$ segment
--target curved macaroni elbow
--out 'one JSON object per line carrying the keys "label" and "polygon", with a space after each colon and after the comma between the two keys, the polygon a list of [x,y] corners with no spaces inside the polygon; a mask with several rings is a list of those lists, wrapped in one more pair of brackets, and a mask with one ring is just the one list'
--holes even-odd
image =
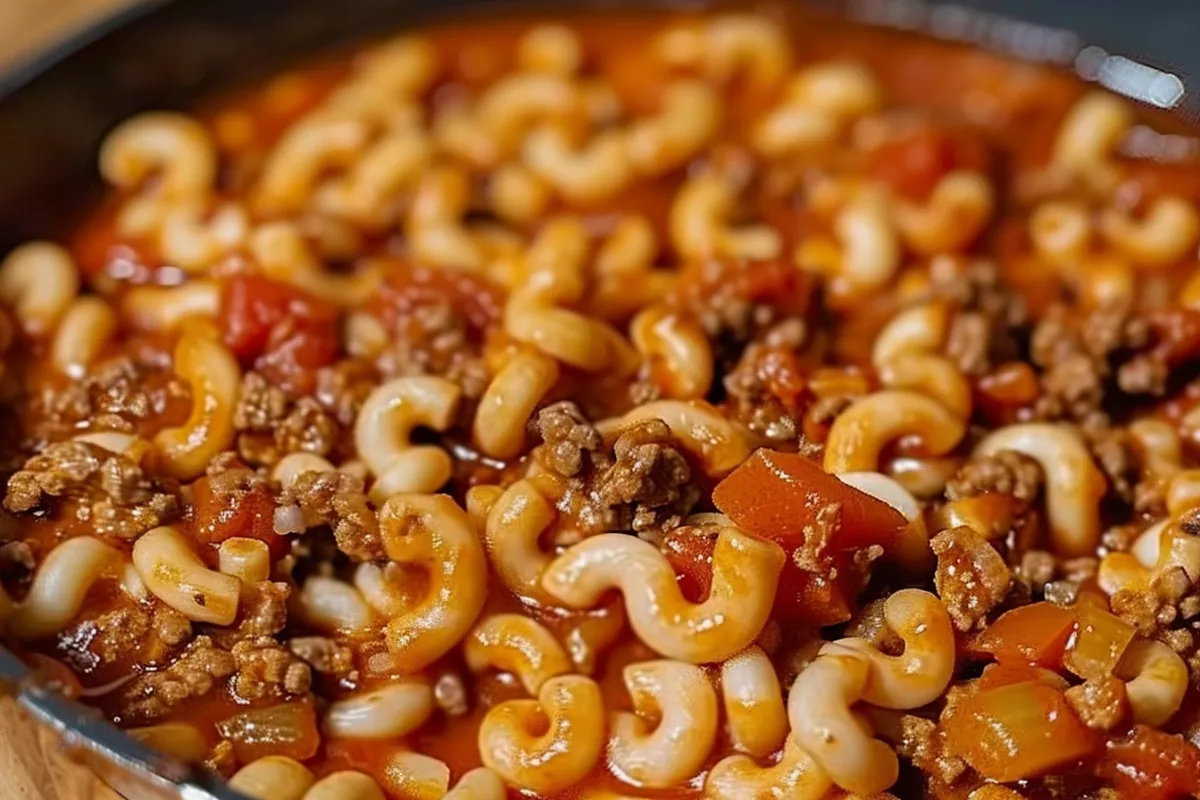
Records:
{"label": "curved macaroni elbow", "polygon": [[684,164],[704,148],[718,132],[722,116],[722,103],[716,92],[700,80],[680,80],[664,89],[662,105],[656,114],[636,120],[628,128],[628,155],[635,169],[642,175],[660,175]]}
{"label": "curved macaroni elbow", "polygon": [[540,581],[543,570],[552,558],[541,549],[539,542],[542,533],[555,521],[556,510],[529,480],[521,480],[509,487],[496,501],[487,517],[484,539],[491,564],[505,585],[519,597],[536,599],[545,597]]}
{"label": "curved macaroni elbow", "polygon": [[757,758],[764,758],[777,750],[787,737],[789,725],[780,685],[774,666],[761,648],[754,645],[724,662],[721,667],[721,682],[723,703],[730,741],[734,748]]}
{"label": "curved macaroni elbow", "polygon": [[198,335],[184,335],[174,350],[174,370],[192,389],[192,411],[182,426],[161,430],[153,439],[164,470],[174,478],[189,479],[202,475],[212,459],[232,445],[236,432],[233,419],[241,380],[241,370],[236,360],[226,347],[216,340]]}
{"label": "curved macaroni elbow", "polygon": [[425,594],[402,614],[392,617],[386,627],[386,641],[397,668],[406,673],[418,672],[452,649],[470,629],[483,607],[487,592],[487,568],[485,555],[468,515],[447,495],[400,494],[391,496],[379,513],[381,534],[385,551],[390,561],[423,569],[428,576]]}
{"label": "curved macaroni elbow", "polygon": [[823,465],[825,471],[832,473],[877,471],[882,450],[889,443],[905,436],[920,436],[925,454],[936,456],[943,455],[953,449],[966,433],[966,421],[951,413],[941,404],[921,394],[903,390],[882,390],[858,399],[835,420],[828,434]]}
{"label": "curved macaroni elbow", "polygon": [[124,122],[106,136],[99,152],[99,170],[106,182],[119,189],[135,190],[154,174],[159,176],[158,193],[167,201],[192,200],[208,196],[215,188],[218,166],[216,147],[204,125],[189,116],[172,112],[151,112],[137,115]]}
{"label": "curved macaroni elbow", "polygon": [[216,282],[207,280],[193,280],[181,285],[172,287],[140,286],[130,287],[121,300],[121,313],[137,328],[148,331],[172,331],[180,328],[184,321],[191,318],[216,319],[220,310],[220,290]]}
{"label": "curved macaroni elbow", "polygon": [[18,640],[25,641],[43,638],[57,633],[64,629],[82,608],[87,594],[97,581],[110,575],[116,577],[126,560],[121,552],[94,537],[78,537],[64,541],[53,548],[38,567],[24,601],[15,607],[7,622],[7,631]]}
{"label": "curved macaroni elbow", "polygon": [[800,673],[792,686],[788,701],[788,713],[794,739],[829,776],[833,783],[848,791],[866,795],[882,792],[894,784],[898,776],[899,766],[896,754],[889,745],[871,736],[869,727],[851,710],[851,706],[860,700],[869,679],[870,662],[856,651],[827,645],[822,654]]}
{"label": "curved macaroni elbow", "polygon": [[735,209],[736,193],[726,178],[716,174],[706,173],[689,179],[682,187],[671,204],[669,220],[669,232],[672,245],[684,259],[694,261],[723,257],[732,258],[767,259],[778,257],[782,249],[782,242],[777,231],[768,226],[757,225],[734,228],[729,223]]}
{"label": "curved macaroni elbow", "polygon": [[266,756],[257,759],[240,769],[227,783],[230,788],[254,800],[304,800],[306,794],[315,782],[315,776],[303,765],[291,758],[280,756]]}
{"label": "curved macaroni elbow", "polygon": [[1092,553],[1099,540],[1100,532],[1099,501],[1106,492],[1107,483],[1080,436],[1069,426],[1041,423],[1027,423],[1007,426],[990,434],[977,445],[974,451],[976,456],[989,456],[1005,450],[1011,450],[1027,456],[1038,462],[1046,477],[1046,500],[1051,540],[1058,554],[1065,557],[1076,557]]}
{"label": "curved macaroni elbow", "polygon": [[490,382],[479,402],[472,428],[474,440],[484,453],[494,458],[505,459],[517,456],[524,447],[526,427],[538,404],[558,381],[560,370],[554,360],[539,353],[518,352],[509,359]]}
{"label": "curved macaroni elbow", "polygon": [[12,308],[23,329],[31,336],[48,336],[67,312],[79,291],[79,277],[74,260],[68,251],[56,244],[43,241],[35,241],[21,245],[10,252],[0,264],[0,301]]}
{"label": "curved macaroni elbow", "polygon": [[478,748],[484,764],[512,786],[546,795],[562,791],[579,782],[601,761],[605,743],[604,726],[599,721],[604,719],[605,710],[600,688],[592,679],[578,676],[564,676],[551,679],[542,686],[538,700],[509,700],[493,707],[483,719],[478,735]]}
{"label": "curved macaroni elbow", "polygon": [[943,303],[929,302],[901,311],[894,316],[876,336],[872,352],[872,362],[876,369],[881,369],[895,358],[908,351],[925,352],[936,352],[940,350],[945,340],[950,320],[949,309]]}
{"label": "curved macaroni elbow", "polygon": [[303,796],[303,800],[388,800],[373,778],[361,772],[347,770],[332,773],[317,781]]}
{"label": "curved macaroni elbow", "polygon": [[744,800],[748,798],[769,798],[781,800],[825,800],[833,784],[827,773],[789,736],[778,762],[770,766],[761,766],[751,757],[744,755],[731,755],[717,762],[709,772],[704,785],[706,796],[714,800]]}
{"label": "curved macaroni elbow", "polygon": [[950,360],[944,356],[925,352],[906,351],[899,354],[879,368],[879,380],[886,389],[915,391],[937,400],[953,414],[965,420],[970,420],[973,404],[973,395],[970,383]]}
{"label": "curved macaroni elbow", "polygon": [[73,379],[82,378],[87,368],[109,344],[117,332],[119,319],[114,309],[103,299],[93,296],[84,296],[75,299],[62,316],[55,331],[50,351],[50,361],[59,372]]}
{"label": "curved macaroni elbow", "polygon": [[977,238],[989,222],[995,206],[994,190],[988,178],[978,172],[954,171],[944,176],[935,187],[925,205],[918,205],[906,200],[897,200],[892,211],[897,229],[906,245],[917,254],[924,257],[961,251]]}
{"label": "curved macaroni elbow", "polygon": [[883,708],[907,710],[924,706],[940,697],[953,676],[956,648],[954,631],[949,615],[939,599],[931,593],[916,589],[903,589],[889,596],[885,602],[883,613],[888,626],[905,642],[904,652],[897,656],[886,655],[865,640],[856,638],[841,639],[825,647],[821,652],[841,652],[844,647],[857,651],[870,663],[870,672],[862,693],[862,700]]}
{"label": "curved macaroni elbow", "polygon": [[160,527],[147,532],[134,543],[132,557],[134,565],[149,591],[161,601],[193,621],[221,625],[230,625],[237,615],[241,586],[239,579],[207,568],[191,548],[182,534],[170,527]]}
{"label": "curved macaroni elbow", "polygon": [[659,400],[637,406],[621,417],[599,422],[596,427],[604,434],[615,433],[628,426],[651,419],[661,420],[689,451],[700,459],[707,474],[712,477],[722,476],[741,464],[750,454],[750,447],[740,430],[710,404],[702,400]]}
{"label": "curved macaroni elbow", "polygon": [[507,795],[503,781],[497,773],[486,767],[479,767],[464,774],[457,783],[441,800],[505,800]]}
{"label": "curved macaroni elbow", "polygon": [[[633,712],[613,712],[609,721],[608,760],[620,773],[642,786],[663,788],[684,782],[700,771],[716,740],[718,717],[717,697],[710,682],[702,668],[668,659],[627,665],[622,674],[633,704]],[[657,720],[657,724],[647,724],[647,714]]]}
{"label": "curved macaroni elbow", "polygon": [[476,674],[490,668],[515,675],[530,695],[536,695],[547,680],[572,672],[572,662],[554,635],[537,621],[520,614],[503,613],[490,616],[480,622],[468,636],[463,645],[463,656],[469,670]]}
{"label": "curved macaroni elbow", "polygon": [[691,399],[702,398],[709,392],[713,379],[713,356],[711,344],[698,324],[674,312],[665,306],[651,306],[638,313],[630,324],[631,339],[655,383],[664,389],[668,397],[675,399]]}
{"label": "curved macaroni elbow", "polygon": [[316,575],[306,579],[296,599],[297,614],[309,625],[325,633],[347,636],[363,636],[376,630],[379,621],[372,607],[354,586],[335,578]]}
{"label": "curved macaroni elbow", "polygon": [[1101,234],[1120,254],[1137,266],[1149,269],[1162,269],[1182,261],[1195,247],[1200,235],[1200,214],[1192,203],[1179,197],[1167,196],[1154,200],[1142,220],[1134,220],[1126,213],[1115,208],[1109,208],[1102,212],[1098,223]]}
{"label": "curved macaroni elbow", "polygon": [[423,493],[436,491],[450,478],[452,465],[450,456],[443,448],[432,445],[413,445],[410,441],[411,432],[419,425],[443,432],[452,424],[462,392],[454,382],[441,377],[421,376],[396,378],[374,389],[364,402],[354,427],[355,443],[358,454],[376,479],[369,494],[374,502],[381,503],[395,493]]}
{"label": "curved macaroni elbow", "polygon": [[384,739],[404,736],[420,728],[432,715],[435,709],[433,689],[428,684],[412,682],[399,682],[339,700],[331,704],[326,712],[323,725],[326,735],[339,739]]}
{"label": "curved macaroni elbow", "polygon": [[572,608],[595,607],[607,590],[618,589],[622,592],[629,621],[636,634],[649,647],[669,658],[696,663],[717,662],[736,654],[752,643],[769,617],[785,555],[779,545],[749,536],[733,527],[723,527],[718,535],[712,559],[712,586],[705,601],[694,604],[684,599],[669,561],[653,545],[628,535],[611,533],[590,537],[566,550],[545,569],[541,583],[548,593]]}
{"label": "curved macaroni elbow", "polygon": [[1118,677],[1129,676],[1126,683],[1126,691],[1134,723],[1158,727],[1167,723],[1180,709],[1189,685],[1189,671],[1183,659],[1169,647],[1161,642],[1152,640],[1135,639],[1129,646],[1118,663],[1115,671]]}

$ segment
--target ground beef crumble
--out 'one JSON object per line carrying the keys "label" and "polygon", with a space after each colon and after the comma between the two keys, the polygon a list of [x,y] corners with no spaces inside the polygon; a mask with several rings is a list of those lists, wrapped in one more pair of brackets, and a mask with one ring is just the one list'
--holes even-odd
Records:
{"label": "ground beef crumble", "polygon": [[1117,727],[1126,716],[1129,709],[1125,685],[1122,681],[1110,675],[1097,678],[1088,679],[1085,683],[1067,689],[1064,694],[1066,700],[1082,722],[1093,730],[1110,731]]}
{"label": "ground beef crumble", "polygon": [[153,528],[168,523],[179,515],[181,506],[176,486],[150,480],[139,465],[128,457],[88,443],[70,441],[50,445],[41,453],[32,457],[9,480],[4,506],[12,512],[29,512],[41,508],[51,499],[69,498],[77,501],[73,512],[78,520],[90,522],[97,534],[130,540]]}
{"label": "ground beef crumble", "polygon": [[160,364],[152,363],[153,359],[122,355],[95,366],[88,375],[63,387],[48,388],[34,401],[47,422],[42,433],[52,438],[59,438],[82,421],[90,421],[92,429],[132,432],[137,423],[162,413],[172,398],[189,396],[187,387],[172,377],[165,369],[169,364],[169,359]]}
{"label": "ground beef crumble", "polygon": [[386,379],[403,376],[436,375],[444,377],[458,384],[467,399],[481,397],[491,377],[483,360],[477,353],[478,347],[474,344],[469,320],[457,312],[447,299],[421,304],[397,321],[397,332],[392,343],[378,359],[377,366]]}
{"label": "ground beef crumble", "polygon": [[748,345],[734,368],[724,377],[723,385],[734,415],[752,430],[770,441],[791,441],[797,438],[799,431],[804,383],[796,353],[805,340],[807,331],[802,319],[793,316],[771,327]]}
{"label": "ground beef crumble", "polygon": [[917,768],[934,776],[947,785],[953,784],[967,769],[967,763],[961,758],[946,752],[942,733],[937,722],[916,715],[906,714],[901,718],[901,739],[896,746],[897,754],[910,760]]}
{"label": "ground beef crumble", "polygon": [[237,696],[245,700],[259,700],[269,697],[285,697],[306,694],[312,686],[312,676],[310,666],[271,636],[259,636],[245,639],[234,644],[230,651],[236,665],[236,675],[233,681],[233,688]]}
{"label": "ground beef crumble", "polygon": [[1144,359],[1122,364],[1117,362],[1150,342],[1150,328],[1144,319],[1134,314],[1132,304],[1125,300],[1111,302],[1082,316],[1061,305],[1052,307],[1033,329],[1030,345],[1031,360],[1043,370],[1041,380],[1043,392],[1035,407],[1036,414],[1042,419],[1065,419],[1078,422],[1089,421],[1093,427],[1105,427],[1109,420],[1102,407],[1115,375],[1117,387],[1124,391],[1159,390]]}
{"label": "ground beef crumble", "polygon": [[340,550],[353,559],[360,561],[366,561],[384,558],[377,517],[368,504],[363,479],[340,471],[304,472],[283,490],[278,500],[281,512],[294,507],[301,511],[306,527],[311,528],[326,525],[331,528]]}
{"label": "ground beef crumble", "polygon": [[104,613],[94,619],[84,620],[63,631],[58,638],[59,650],[73,666],[87,673],[101,666],[121,662],[135,656],[142,662],[151,663],[160,661],[172,650],[184,644],[192,635],[192,625],[186,617],[162,603],[153,601],[143,604],[118,608]]}
{"label": "ground beef crumble", "polygon": [[570,478],[579,475],[600,452],[603,446],[603,439],[573,402],[562,401],[541,409],[531,423],[531,427],[542,439],[544,444],[539,453],[546,466],[559,475]]}
{"label": "ground beef crumble", "polygon": [[969,459],[947,483],[945,490],[946,496],[951,500],[973,497],[986,492],[997,492],[1011,496],[1027,506],[1037,498],[1043,482],[1042,470],[1036,461],[1020,453],[1012,451],[1002,451],[993,455],[979,456]]}
{"label": "ground beef crumble", "polygon": [[559,510],[570,514],[584,533],[625,530],[652,536],[678,526],[699,500],[701,491],[692,483],[692,468],[679,444],[662,420],[646,420],[626,428],[615,441],[611,455],[602,448],[603,440],[573,403],[558,403],[541,410],[533,425],[544,441],[539,453],[544,466],[567,480],[567,488],[558,504]]}
{"label": "ground beef crumble", "polygon": [[160,671],[144,674],[134,679],[125,689],[122,695],[124,712],[122,716],[125,721],[144,724],[160,718],[188,699],[206,695],[238,670],[237,662],[232,654],[216,647],[209,636],[197,636],[171,666]]}
{"label": "ground beef crumble", "polygon": [[310,666],[312,670],[320,674],[330,676],[340,681],[354,682],[358,679],[353,650],[349,647],[326,637],[316,636],[291,638],[288,642],[288,649],[295,655]]}
{"label": "ground beef crumble", "polygon": [[1020,357],[1019,331],[1027,324],[1029,315],[1023,299],[1002,281],[998,268],[989,262],[975,262],[963,268],[933,269],[932,297],[950,302],[956,310],[947,333],[945,346],[946,354],[965,375],[974,376],[985,374],[993,365]]}
{"label": "ground beef crumble", "polygon": [[250,636],[272,636],[282,632],[287,623],[287,602],[291,593],[291,585],[282,582],[262,581],[249,586],[244,586],[241,596],[241,622],[239,626],[240,633]]}
{"label": "ground beef crumble", "polygon": [[931,547],[937,558],[935,584],[938,593],[957,628],[964,632],[981,627],[986,615],[1007,598],[1012,579],[1011,574],[1002,557],[983,536],[972,528],[961,526],[940,533],[931,540]]}
{"label": "ground beef crumble", "polygon": [[249,464],[270,466],[286,455],[296,452],[305,452],[323,456],[329,454],[337,444],[341,430],[337,420],[330,416],[315,398],[301,397],[293,401],[280,387],[271,384],[260,373],[251,371],[244,376],[234,418],[234,426],[238,430],[237,449],[239,456]]}

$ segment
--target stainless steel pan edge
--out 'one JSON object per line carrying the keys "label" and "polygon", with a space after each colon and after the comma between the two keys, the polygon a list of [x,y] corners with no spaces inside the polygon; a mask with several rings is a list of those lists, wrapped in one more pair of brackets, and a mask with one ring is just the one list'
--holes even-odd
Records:
{"label": "stainless steel pan edge", "polygon": [[[1018,58],[1076,67],[1084,79],[1099,80],[1115,91],[1195,117],[1195,94],[1179,75],[1200,75],[1200,62],[1189,64],[1182,43],[1173,41],[1153,66],[1146,65],[1156,37],[1168,36],[1166,31],[1154,32],[1154,19],[1180,33],[1200,29],[1200,5],[1163,0],[1144,0],[1139,6],[1142,24],[1129,17],[1130,7],[1115,0],[1082,0],[1049,4],[1034,0],[968,0],[966,5],[908,0],[817,0],[813,4],[869,24],[913,30],[942,38],[964,41]],[[60,738],[65,753],[90,768],[116,791],[130,800],[248,800],[225,786],[218,776],[169,759],[131,738],[85,705],[65,699],[7,649],[0,645],[0,689],[13,696],[19,706],[37,722]],[[140,5],[103,20],[0,78],[0,103],[35,90],[43,75],[86,53],[124,25],[139,24],[172,5],[165,0],[145,0]],[[413,9],[434,4],[358,0],[362,6],[390,6],[384,13],[400,28]],[[1140,60],[1114,56],[1090,42],[1093,36],[1106,45],[1124,46]],[[0,231],[0,250],[6,237],[30,235],[40,226],[35,222],[25,230]],[[1109,58],[1127,70],[1125,75],[1102,72]],[[450,2],[453,7],[485,6],[495,13],[495,2]],[[1190,20],[1172,24],[1161,15],[1188,14]],[[1105,14],[1126,15],[1125,23],[1104,22]],[[277,6],[281,15],[289,14],[289,4],[265,2],[261,6]],[[702,3],[677,0],[658,5],[695,6]],[[347,39],[347,32],[339,30],[330,37],[338,43]],[[176,4],[201,7],[204,0],[190,0]],[[1128,32],[1141,33],[1141,40],[1124,36]],[[1071,30],[1084,30],[1085,39]],[[0,181],[9,178],[0,169]]]}

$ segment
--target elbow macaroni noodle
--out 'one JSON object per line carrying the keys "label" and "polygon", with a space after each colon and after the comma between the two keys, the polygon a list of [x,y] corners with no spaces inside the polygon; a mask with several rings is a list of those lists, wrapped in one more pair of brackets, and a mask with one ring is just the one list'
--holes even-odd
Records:
{"label": "elbow macaroni noodle", "polygon": [[[666,787],[682,783],[700,770],[716,740],[718,719],[718,705],[715,691],[703,670],[693,665],[670,660],[661,660],[628,665],[624,671],[624,681],[631,697],[634,712],[614,712],[609,719],[610,735],[607,752],[608,761],[622,774],[641,786]],[[657,724],[647,724],[645,714],[652,714]]]}
{"label": "elbow macaroni noodle", "polygon": [[509,785],[545,794],[561,791],[577,783],[596,766],[604,751],[604,703],[598,685],[589,678],[578,676],[563,676],[548,680],[540,689],[537,700],[509,700],[494,706],[485,717],[479,731],[479,751],[486,766],[494,771]]}
{"label": "elbow macaroni noodle", "polygon": [[[10,434],[0,531],[0,623],[15,652],[166,757],[214,768],[250,800],[497,800],[520,797],[822,800],[924,793],[1000,800],[1076,780],[1127,795],[1200,786],[1192,741],[1168,737],[1191,720],[1192,623],[1200,571],[1199,413],[1192,371],[1200,349],[1198,149],[1117,97],[947,43],[914,51],[780,8],[768,14],[699,12],[631,25],[621,16],[401,35],[313,73],[291,73],[209,115],[149,112],[117,125],[101,144],[99,170],[113,201],[62,245],[37,240],[0,260],[0,393]],[[997,703],[1031,688],[1055,710],[1048,716]],[[1100,676],[1115,693],[1113,722],[1090,706]],[[1085,666],[1092,636],[1112,638],[1103,669]],[[1014,632],[999,621],[1013,611],[1050,620]]]}
{"label": "elbow macaroni noodle", "polygon": [[241,583],[238,578],[207,568],[191,548],[182,534],[169,527],[159,527],[143,535],[135,542],[132,555],[134,565],[149,591],[160,600],[193,621],[224,625],[232,624],[237,614]]}
{"label": "elbow macaroni noodle", "polygon": [[371,498],[380,503],[396,493],[436,491],[450,478],[451,458],[442,448],[431,445],[412,445],[409,440],[413,430],[420,425],[442,431],[449,426],[457,409],[461,391],[453,381],[436,377],[406,377],[395,379],[376,388],[364,402],[354,429],[355,441],[359,455],[375,478]]}
{"label": "elbow macaroni noodle", "polygon": [[696,663],[720,661],[742,650],[756,638],[767,621],[784,556],[777,544],[752,538],[733,527],[722,527],[712,558],[712,586],[706,601],[691,604],[682,596],[669,562],[652,544],[620,534],[600,534],[573,546],[545,568],[541,585],[553,597],[572,608],[594,607],[607,590],[620,589],[632,628],[642,641],[666,657]]}

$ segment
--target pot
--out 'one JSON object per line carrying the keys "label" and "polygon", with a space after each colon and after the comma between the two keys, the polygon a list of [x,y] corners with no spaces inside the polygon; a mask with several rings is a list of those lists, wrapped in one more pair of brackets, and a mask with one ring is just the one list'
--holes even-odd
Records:
{"label": "pot", "polygon": [[[119,121],[148,108],[191,108],[199,98],[266,78],[291,63],[416,23],[473,13],[496,14],[513,5],[502,0],[273,0],[148,0],[92,26],[0,78],[0,253],[15,243],[58,233],[100,193],[93,159],[104,134]],[[971,0],[950,6],[913,0],[819,0],[819,8],[870,24],[913,30],[1001,51],[1015,58],[1065,65],[1114,91],[1194,119],[1197,105],[1182,76],[1200,75],[1200,56],[1191,39],[1200,26],[1200,4],[1181,0],[1057,0]],[[238,800],[239,796],[210,775],[173,761],[136,742],[88,708],[63,698],[11,653],[0,646],[0,685],[39,723],[61,737],[66,750],[128,798],[178,798],[182,800]],[[589,7],[636,6],[631,0],[584,0]]]}

